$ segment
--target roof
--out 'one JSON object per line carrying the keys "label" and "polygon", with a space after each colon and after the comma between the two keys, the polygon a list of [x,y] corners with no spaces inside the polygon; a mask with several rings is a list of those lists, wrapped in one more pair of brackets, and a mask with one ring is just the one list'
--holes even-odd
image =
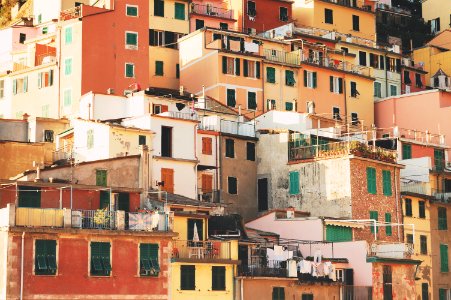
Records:
{"label": "roof", "polygon": [[442,75],[443,77],[443,75],[447,77],[449,76],[440,68],[439,68],[436,73],[432,76],[430,77],[434,78]]}
{"label": "roof", "polygon": [[214,236],[224,238],[242,238],[246,239],[247,237],[246,231],[244,227],[243,221],[241,216],[237,214],[229,214],[231,215],[217,216],[212,216],[209,220],[208,226],[208,230],[209,236]]}
{"label": "roof", "polygon": [[451,29],[446,29],[438,34],[425,45],[436,47],[439,48],[446,50],[451,50]]}
{"label": "roof", "polygon": [[208,208],[214,208],[222,205],[218,203],[203,202],[187,197],[178,194],[168,193],[164,193],[161,199],[158,198],[158,194],[155,190],[155,193],[150,193],[148,194],[148,198],[153,201],[163,202],[167,202],[170,205],[192,206]]}
{"label": "roof", "polygon": [[197,101],[197,97],[193,94],[185,91],[181,95],[180,90],[169,89],[165,88],[149,87],[144,90],[145,95],[154,96],[166,97],[171,98],[175,98],[180,100],[191,101]]}

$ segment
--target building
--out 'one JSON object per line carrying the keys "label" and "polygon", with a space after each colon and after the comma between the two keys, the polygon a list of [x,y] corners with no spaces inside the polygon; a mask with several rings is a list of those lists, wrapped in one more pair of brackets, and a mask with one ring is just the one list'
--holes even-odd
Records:
{"label": "building", "polygon": [[[126,296],[135,299],[152,296],[168,300],[169,262],[171,250],[171,240],[175,235],[169,227],[168,214],[161,213],[157,223],[153,224],[150,220],[155,213],[133,211],[127,213],[122,210],[126,205],[139,204],[140,189],[108,188],[119,195],[116,202],[114,197],[108,197],[105,204],[108,209],[101,210],[99,186],[90,186],[44,183],[2,181],[3,188],[1,192],[2,236],[1,243],[11,245],[1,254],[5,264],[2,271],[6,279],[0,288],[3,298],[21,298],[44,297],[48,299],[67,299],[93,297],[97,299],[120,299]],[[143,223],[135,222],[140,218],[149,221]],[[73,264],[74,258],[78,263],[76,268]],[[126,262],[122,259],[124,255],[128,255]]]}
{"label": "building", "polygon": [[407,94],[426,90],[427,83],[425,78],[427,73],[424,69],[422,65],[415,64],[413,60],[403,57],[401,63],[401,94]]}
{"label": "building", "polygon": [[201,1],[193,1],[190,7],[190,32],[195,31],[204,27],[208,27],[217,28],[228,30],[237,30],[237,22],[236,15],[231,7],[231,3],[229,3],[218,1],[213,1],[213,3],[205,3]]}
{"label": "building", "polygon": [[451,4],[447,2],[443,2],[438,0],[430,0],[422,2],[422,16],[425,21],[430,25],[430,32],[433,34],[437,34],[451,28],[450,27],[450,20],[449,11],[451,11]]}

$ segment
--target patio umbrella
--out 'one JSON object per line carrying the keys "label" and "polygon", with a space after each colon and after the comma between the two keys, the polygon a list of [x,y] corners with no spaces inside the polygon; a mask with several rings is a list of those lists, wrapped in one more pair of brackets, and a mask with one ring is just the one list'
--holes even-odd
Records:
{"label": "patio umbrella", "polygon": [[198,242],[199,242],[199,236],[198,232],[197,225],[198,224],[194,223],[193,236],[193,241]]}

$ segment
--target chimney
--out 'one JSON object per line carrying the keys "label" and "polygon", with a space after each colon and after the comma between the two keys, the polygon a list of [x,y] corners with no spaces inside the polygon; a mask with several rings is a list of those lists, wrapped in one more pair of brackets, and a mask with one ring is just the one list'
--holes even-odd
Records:
{"label": "chimney", "polygon": [[24,119],[22,120],[28,121],[28,119],[30,115],[29,115],[26,113],[24,113],[22,117]]}

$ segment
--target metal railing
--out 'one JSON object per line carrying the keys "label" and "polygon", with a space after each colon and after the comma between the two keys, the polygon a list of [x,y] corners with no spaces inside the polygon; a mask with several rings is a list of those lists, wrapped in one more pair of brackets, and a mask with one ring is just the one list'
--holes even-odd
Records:
{"label": "metal railing", "polygon": [[291,143],[289,145],[289,160],[300,160],[316,158],[322,158],[339,157],[352,154],[356,156],[393,163],[396,163],[396,151],[389,150],[378,147],[371,147],[359,142],[353,141],[351,142],[338,142],[323,144],[306,146],[296,147]]}
{"label": "metal railing", "polygon": [[16,207],[15,224],[17,226],[42,227],[64,227],[64,215],[62,209],[42,208],[34,208]]}
{"label": "metal railing", "polygon": [[342,300],[371,300],[372,298],[372,287],[370,286],[351,286],[347,285],[342,287]]}
{"label": "metal railing", "polygon": [[300,50],[295,51],[291,52],[287,52],[278,50],[268,49],[264,49],[264,53],[265,59],[272,61],[288,64],[296,65],[300,65],[301,61],[301,54]]}
{"label": "metal railing", "polygon": [[445,135],[439,134],[434,134],[427,131],[421,131],[410,129],[395,127],[391,128],[384,128],[378,129],[377,134],[379,138],[383,135],[389,134],[388,135],[389,138],[397,138],[415,141],[428,144],[445,145]]}
{"label": "metal railing", "polygon": [[329,58],[328,57],[322,58],[316,57],[312,57],[308,56],[310,57],[303,58],[303,62],[317,65],[344,71],[364,76],[373,77],[372,68],[364,66],[357,65],[347,62]]}
{"label": "metal railing", "polygon": [[173,243],[173,249],[172,258],[177,259],[177,258],[184,259],[217,259],[228,260],[232,259],[231,254],[231,249],[230,242],[226,241],[196,241],[178,240],[174,240]]}
{"label": "metal railing", "polygon": [[69,9],[64,10],[60,12],[60,21],[64,21],[72,19],[81,17],[82,15],[82,13],[81,6],[77,6]]}
{"label": "metal railing", "polygon": [[371,11],[372,10],[370,5],[364,5],[365,2],[362,0],[321,0],[321,1],[333,3],[338,4],[344,6],[350,7],[367,11]]}
{"label": "metal railing", "polygon": [[61,160],[67,160],[72,158],[73,156],[73,144],[69,144],[59,148],[52,153],[53,162]]}
{"label": "metal railing", "polygon": [[252,124],[246,123],[227,120],[220,120],[220,132],[239,135],[244,136],[255,137],[255,126]]}
{"label": "metal railing", "polygon": [[116,211],[112,211],[100,209],[98,210],[72,210],[72,227],[87,229],[116,229]]}
{"label": "metal railing", "polygon": [[192,13],[217,17],[228,19],[233,19],[233,11],[217,7],[211,6],[213,5],[208,5],[192,4],[191,9],[192,7]]}
{"label": "metal railing", "polygon": [[413,253],[413,244],[407,243],[375,242],[368,246],[368,256],[372,256],[388,258],[405,259],[409,259]]}
{"label": "metal railing", "polygon": [[429,184],[430,183],[411,183],[409,184],[401,184],[400,188],[402,192],[406,192],[416,194],[429,196],[433,197],[436,201],[447,203],[451,203],[451,191],[446,191],[438,189],[431,188]]}
{"label": "metal railing", "polygon": [[146,212],[126,212],[125,215],[125,228],[129,230],[136,231],[169,231],[169,216],[163,212],[154,213]]}
{"label": "metal railing", "polygon": [[198,191],[198,200],[203,202],[214,203],[220,203],[220,191],[218,190],[214,190],[206,191],[201,188],[199,188]]}
{"label": "metal railing", "polygon": [[196,112],[194,112],[194,111],[190,113],[173,111],[169,111],[159,114],[159,115],[173,118],[189,120],[198,120],[198,116]]}
{"label": "metal railing", "polygon": [[258,261],[252,262],[248,264],[241,264],[238,268],[238,272],[239,276],[265,277],[288,277],[287,261],[266,260],[267,261]]}

